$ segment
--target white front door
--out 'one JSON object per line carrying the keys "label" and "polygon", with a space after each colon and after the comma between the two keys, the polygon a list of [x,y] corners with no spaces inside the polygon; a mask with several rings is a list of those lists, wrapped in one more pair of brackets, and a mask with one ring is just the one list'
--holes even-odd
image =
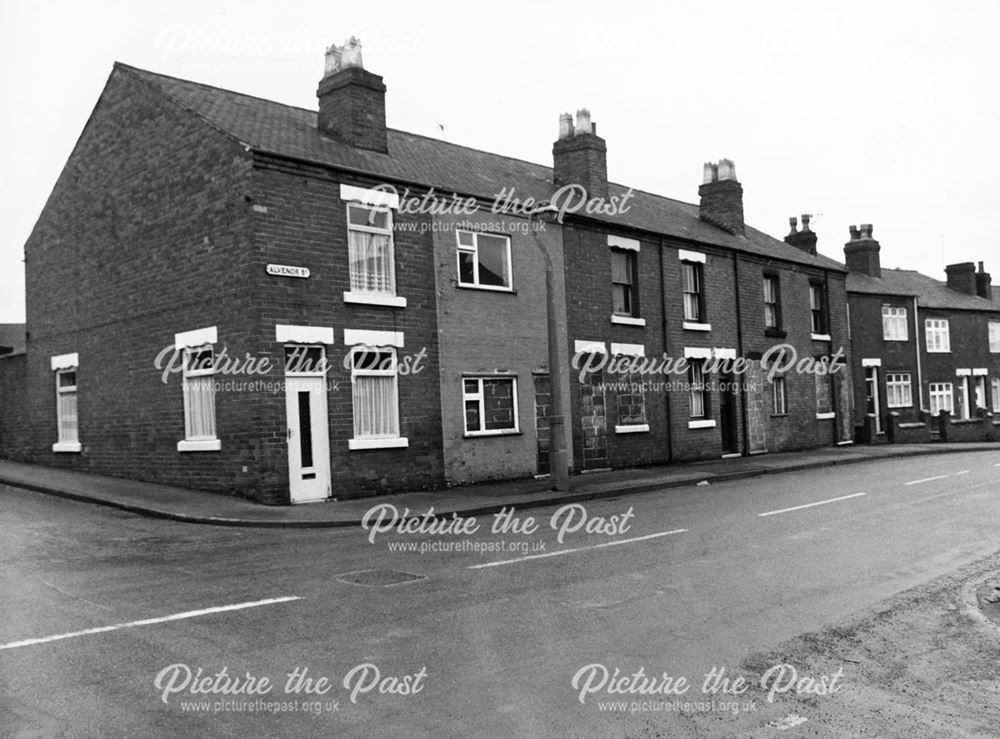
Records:
{"label": "white front door", "polygon": [[879,434],[883,433],[879,392],[878,369],[875,367],[868,367],[866,370],[866,387],[868,404],[868,412],[874,414],[875,424],[875,431]]}
{"label": "white front door", "polygon": [[330,462],[328,433],[326,384],[324,376],[286,376],[286,396],[287,430],[291,503],[300,503],[324,500],[330,496]]}

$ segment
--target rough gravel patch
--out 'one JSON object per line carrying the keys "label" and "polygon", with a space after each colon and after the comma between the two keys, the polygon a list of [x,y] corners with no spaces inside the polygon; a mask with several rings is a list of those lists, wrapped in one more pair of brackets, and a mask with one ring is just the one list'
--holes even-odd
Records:
{"label": "rough gravel patch", "polygon": [[[985,599],[1000,582],[1000,552],[955,573],[903,593],[841,625],[796,637],[772,652],[752,655],[742,664],[742,674],[752,678],[752,689],[742,698],[756,701],[757,710],[737,716],[715,712],[679,717],[668,726],[648,719],[633,727],[635,736],[750,737],[885,737],[893,738],[1000,737],[1000,603],[985,603]],[[792,665],[799,676],[831,676],[842,670],[836,693],[822,695],[777,694],[770,703],[758,680],[770,669],[779,664]]]}

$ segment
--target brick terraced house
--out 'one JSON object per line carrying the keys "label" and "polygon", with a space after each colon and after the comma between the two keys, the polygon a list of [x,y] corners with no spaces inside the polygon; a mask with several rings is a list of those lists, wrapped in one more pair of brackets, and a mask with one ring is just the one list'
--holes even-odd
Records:
{"label": "brick terraced house", "polygon": [[[25,419],[3,425],[0,452],[10,458],[246,496],[272,505],[352,497],[548,472],[552,384],[547,358],[545,263],[550,259],[557,277],[552,293],[560,324],[553,339],[566,363],[555,370],[571,435],[570,464],[575,471],[775,451],[850,442],[853,416],[844,267],[818,254],[807,216],[781,241],[744,224],[741,186],[728,159],[706,166],[698,204],[684,203],[607,182],[606,148],[586,110],[561,118],[551,168],[387,128],[383,79],[362,67],[358,43],[328,49],[317,112],[117,64],[26,245],[27,357],[0,365]],[[590,197],[629,205],[616,212],[568,212],[560,222],[544,222],[515,207],[491,213],[500,192],[544,202],[581,185]],[[833,376],[789,371],[768,377],[760,360],[778,344],[800,360],[842,359]],[[613,373],[611,361],[665,357],[688,360],[681,376]],[[412,206],[445,199],[477,206],[461,210]],[[750,370],[737,375],[727,363],[740,358]]]}
{"label": "brick terraced house", "polygon": [[880,243],[873,238],[871,224],[850,228],[851,239],[844,248],[848,274],[847,284],[854,363],[856,420],[859,440],[871,443],[899,441],[925,441],[935,437],[950,440],[984,440],[1000,438],[1000,420],[994,423],[994,414],[1000,414],[1000,306],[983,265],[970,262],[947,265],[945,282],[914,271],[880,267]]}

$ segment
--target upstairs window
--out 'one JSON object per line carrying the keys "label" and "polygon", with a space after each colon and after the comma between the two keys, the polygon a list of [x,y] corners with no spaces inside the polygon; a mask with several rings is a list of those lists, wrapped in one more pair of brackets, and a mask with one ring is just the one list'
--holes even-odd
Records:
{"label": "upstairs window", "polygon": [[1000,321],[990,320],[988,326],[989,349],[991,353],[1000,353]]}
{"label": "upstairs window", "polygon": [[765,275],[763,279],[764,310],[765,328],[772,329],[780,329],[781,323],[780,296],[780,285],[778,276],[774,275]]}
{"label": "upstairs window", "polygon": [[458,277],[459,285],[494,290],[508,290],[512,289],[511,270],[511,249],[509,237],[483,233],[459,230],[457,234],[458,244]]}
{"label": "upstairs window", "polygon": [[927,318],[925,322],[926,350],[930,353],[945,353],[950,352],[950,344],[949,321],[946,319],[935,319]]}
{"label": "upstairs window", "polygon": [[811,322],[811,332],[815,335],[824,335],[828,333],[828,328],[825,302],[825,293],[824,286],[820,283],[811,283],[809,287]]}
{"label": "upstairs window", "polygon": [[347,205],[348,221],[349,272],[351,293],[390,296],[395,296],[394,260],[391,210],[383,207],[373,207],[352,203]]}
{"label": "upstairs window", "polygon": [[885,341],[908,341],[907,313],[907,309],[902,307],[883,305],[882,310],[883,336]]}
{"label": "upstairs window", "polygon": [[681,268],[683,299],[684,320],[697,323],[704,322],[703,297],[702,289],[703,279],[703,267],[701,263],[682,261]]}
{"label": "upstairs window", "polygon": [[613,314],[628,317],[637,317],[639,313],[638,309],[636,271],[637,255],[636,251],[613,248],[611,252],[612,274]]}

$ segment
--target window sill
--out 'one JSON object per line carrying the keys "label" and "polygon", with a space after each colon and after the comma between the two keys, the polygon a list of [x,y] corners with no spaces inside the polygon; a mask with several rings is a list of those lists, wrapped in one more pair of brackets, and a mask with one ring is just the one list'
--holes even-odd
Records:
{"label": "window sill", "polygon": [[826,412],[824,413],[816,413],[816,420],[825,420],[832,419],[836,417],[836,412]]}
{"label": "window sill", "polygon": [[947,350],[941,349],[926,349],[927,353],[944,354],[950,354],[952,350],[948,349]]}
{"label": "window sill", "polygon": [[58,453],[80,453],[82,449],[81,443],[77,442],[57,442],[52,445],[52,451]]}
{"label": "window sill", "polygon": [[404,308],[408,305],[405,297],[355,292],[343,292],[343,299],[345,303],[351,303],[382,306],[398,308]]}
{"label": "window sill", "polygon": [[649,432],[650,428],[648,424],[638,424],[636,425],[617,425],[613,428],[616,434],[621,434],[638,433]]}
{"label": "window sill", "polygon": [[203,440],[182,440],[177,443],[177,452],[217,451],[221,451],[221,440],[217,439],[205,439]]}
{"label": "window sill", "polygon": [[609,318],[612,324],[635,326],[643,327],[646,326],[646,321],[644,318],[632,317],[614,314]]}
{"label": "window sill", "polygon": [[688,423],[688,428],[691,429],[712,428],[716,427],[716,421],[713,419],[706,419],[704,420],[690,420]]}
{"label": "window sill", "polygon": [[681,327],[685,330],[698,331],[702,331],[706,332],[711,331],[711,323],[702,323],[698,322],[684,321]]}
{"label": "window sill", "polygon": [[904,343],[910,340],[907,338],[897,338],[883,337],[884,342],[895,342]]}
{"label": "window sill", "polygon": [[517,294],[514,288],[497,286],[478,285],[463,283],[456,283],[456,287],[459,289],[492,292],[512,294]]}
{"label": "window sill", "polygon": [[485,438],[503,436],[517,436],[523,433],[518,429],[501,429],[499,430],[473,431],[465,431],[462,438]]}
{"label": "window sill", "polygon": [[775,338],[787,338],[787,332],[779,328],[774,327],[765,328],[765,336]]}
{"label": "window sill", "polygon": [[822,341],[827,342],[831,341],[831,336],[828,334],[811,333],[811,339],[814,341]]}
{"label": "window sill", "polygon": [[408,447],[408,439],[404,437],[399,437],[395,438],[377,438],[373,439],[365,438],[353,438],[348,440],[349,450],[385,449],[383,448],[403,448]]}

